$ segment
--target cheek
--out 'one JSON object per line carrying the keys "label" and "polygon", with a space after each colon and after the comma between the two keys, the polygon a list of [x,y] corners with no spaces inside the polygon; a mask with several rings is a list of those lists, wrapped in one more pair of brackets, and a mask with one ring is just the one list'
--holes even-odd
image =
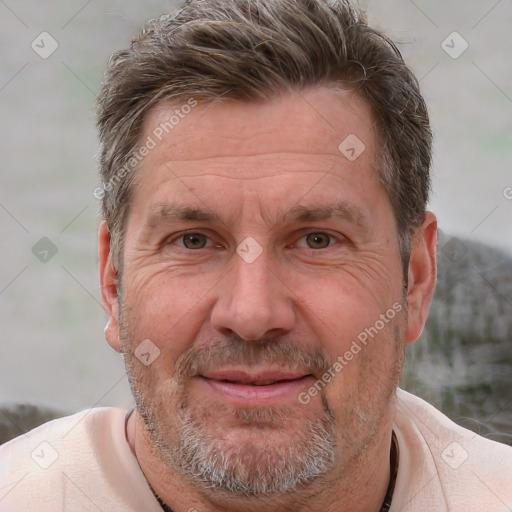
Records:
{"label": "cheek", "polygon": [[402,278],[402,270],[396,240],[390,239],[376,242],[363,250],[359,248],[347,252],[339,263],[312,270],[307,267],[303,273],[294,272],[288,275],[289,286],[299,298],[304,308],[304,314],[310,316],[312,321],[323,325],[327,331],[327,337],[334,332],[340,341],[355,337],[359,332],[372,325],[395,303],[403,299]]}
{"label": "cheek", "polygon": [[331,367],[331,372],[335,376],[329,376],[330,381],[325,390],[326,401],[339,418],[346,415],[347,409],[358,409],[363,416],[373,413],[386,405],[392,393],[399,384],[399,379],[402,366],[405,342],[403,340],[405,314],[403,312],[379,330],[381,324],[376,322],[360,331],[359,335],[344,343],[343,351],[340,343],[335,351],[338,355],[335,362]]}
{"label": "cheek", "polygon": [[331,364],[331,371],[324,379],[330,383],[326,388],[326,396],[329,404],[339,404],[344,403],[371,390],[379,389],[386,383],[396,380],[395,369],[400,356],[400,336],[406,321],[406,311],[401,301],[401,288],[398,286],[393,290],[378,283],[373,287],[369,286],[367,281],[356,279],[348,273],[340,272],[338,279],[328,278],[315,280],[315,286],[308,285],[308,281],[304,280],[301,290],[301,315],[309,328],[321,342],[323,351]]}
{"label": "cheek", "polygon": [[180,276],[167,269],[157,271],[150,269],[138,272],[130,281],[123,283],[123,309],[124,327],[128,332],[133,353],[143,340],[148,340],[158,348],[159,358],[156,367],[163,367],[167,374],[180,354],[192,343],[209,315],[211,305],[210,293],[214,287],[206,276],[201,275],[191,276]]}
{"label": "cheek", "polygon": [[329,353],[338,355],[344,351],[347,345],[366,329],[372,327],[380,318],[399,301],[400,293],[399,287],[394,291],[389,287],[383,287],[376,283],[373,287],[366,281],[360,280],[360,274],[356,280],[349,272],[342,270],[335,279],[332,274],[323,278],[314,280],[314,286],[305,279],[301,284],[297,283],[296,290],[300,290],[302,311],[302,315],[310,326],[315,326],[315,330],[319,331],[319,338],[329,344],[328,349]]}

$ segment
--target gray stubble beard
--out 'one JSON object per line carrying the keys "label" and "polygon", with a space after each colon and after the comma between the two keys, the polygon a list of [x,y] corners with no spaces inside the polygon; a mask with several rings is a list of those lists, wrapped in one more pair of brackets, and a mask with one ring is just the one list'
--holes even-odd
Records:
{"label": "gray stubble beard", "polygon": [[[220,440],[211,438],[203,427],[199,418],[193,415],[187,407],[182,407],[179,412],[180,426],[178,430],[178,443],[174,448],[168,449],[155,439],[166,462],[195,484],[200,486],[204,492],[222,490],[232,495],[249,495],[260,497],[282,494],[300,485],[305,485],[327,473],[334,465],[336,450],[333,418],[331,411],[326,411],[325,416],[314,421],[308,420],[304,423],[303,436],[299,439],[295,439],[285,450],[269,443],[262,446],[260,441],[253,442],[250,437],[238,446],[229,445],[223,446]],[[251,410],[243,410],[244,421],[253,430],[259,423],[259,428],[286,429],[286,421],[278,410],[270,408]],[[232,410],[232,414],[237,417],[241,412]]]}
{"label": "gray stubble beard", "polygon": [[[220,491],[232,496],[272,497],[300,487],[307,493],[308,484],[316,484],[312,487],[317,489],[333,470],[340,475],[348,472],[362,455],[375,435],[382,418],[374,416],[374,423],[357,450],[354,446],[354,441],[344,430],[340,434],[341,445],[337,446],[336,419],[326,400],[325,395],[321,394],[323,415],[313,419],[296,417],[294,408],[267,407],[263,408],[235,408],[223,407],[226,413],[237,420],[237,425],[254,428],[286,431],[292,421],[301,421],[301,428],[286,448],[280,447],[275,443],[263,443],[264,432],[248,436],[238,445],[224,441],[209,434],[206,422],[212,416],[201,404],[196,412],[187,401],[186,382],[176,375],[169,379],[153,396],[159,398],[149,400],[143,395],[156,383],[149,381],[145,383],[134,367],[135,362],[129,351],[125,351],[126,362],[131,385],[139,411],[158,455],[171,472],[179,474],[192,485],[206,494],[218,497]],[[349,431],[367,430],[373,415],[369,411],[357,408],[345,412],[354,419]],[[170,425],[157,413],[171,403],[176,404],[175,423]],[[343,452],[343,467],[340,467],[339,449]],[[393,393],[381,397],[386,401],[390,400]]]}

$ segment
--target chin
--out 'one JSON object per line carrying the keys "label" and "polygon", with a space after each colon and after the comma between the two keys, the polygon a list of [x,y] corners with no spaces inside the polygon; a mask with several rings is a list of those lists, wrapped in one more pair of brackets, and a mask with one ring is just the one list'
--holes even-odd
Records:
{"label": "chin", "polygon": [[201,406],[189,407],[182,402],[176,422],[168,423],[178,427],[171,432],[157,420],[150,428],[155,445],[167,465],[205,492],[222,491],[235,495],[269,496],[286,492],[299,485],[303,486],[322,477],[332,469],[335,459],[334,423],[327,413],[313,418],[304,407],[301,418],[290,408],[241,408],[217,407],[208,409]]}

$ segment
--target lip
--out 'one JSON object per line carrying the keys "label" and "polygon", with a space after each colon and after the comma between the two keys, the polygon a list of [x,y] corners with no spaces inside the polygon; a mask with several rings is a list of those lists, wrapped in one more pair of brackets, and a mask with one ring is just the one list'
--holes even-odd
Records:
{"label": "lip", "polygon": [[257,371],[250,371],[238,369],[226,369],[222,370],[216,370],[200,375],[203,377],[211,380],[220,381],[227,381],[239,384],[254,384],[259,385],[271,382],[297,380],[307,375],[303,372],[280,370],[274,370],[270,369]]}
{"label": "lip", "polygon": [[299,373],[295,371],[271,370],[252,372],[240,370],[216,370],[200,376],[201,380],[217,395],[224,400],[244,405],[268,405],[269,401],[273,403],[287,400],[291,398],[295,399],[300,392],[313,378],[312,374]]}

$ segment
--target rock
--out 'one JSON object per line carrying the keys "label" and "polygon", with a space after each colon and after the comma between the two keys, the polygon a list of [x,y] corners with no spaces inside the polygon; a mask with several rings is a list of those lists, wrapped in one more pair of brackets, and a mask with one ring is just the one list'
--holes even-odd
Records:
{"label": "rock", "polygon": [[438,284],[424,332],[419,340],[408,347],[401,386],[424,398],[457,422],[485,436],[512,445],[512,257],[506,253],[477,242],[459,239],[441,234],[438,249]]}
{"label": "rock", "polygon": [[2,404],[0,407],[0,444],[4,443],[50,420],[66,415],[66,413],[57,409],[38,405],[24,404]]}

